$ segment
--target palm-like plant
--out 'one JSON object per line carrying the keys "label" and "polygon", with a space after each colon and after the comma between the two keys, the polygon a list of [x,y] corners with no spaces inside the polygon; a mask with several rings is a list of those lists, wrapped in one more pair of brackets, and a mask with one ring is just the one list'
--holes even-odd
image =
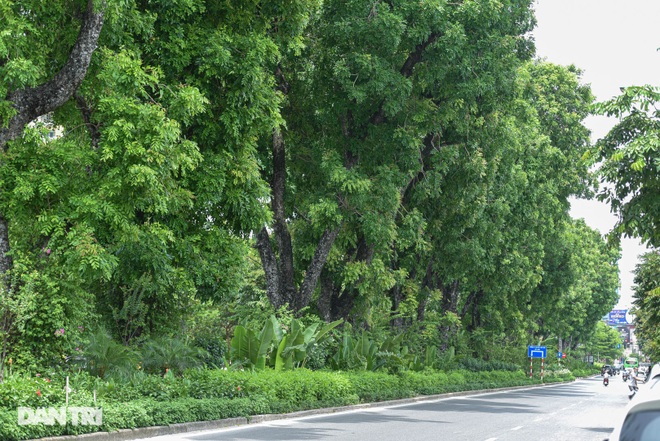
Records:
{"label": "palm-like plant", "polygon": [[177,338],[159,337],[145,343],[142,349],[143,361],[143,365],[146,370],[163,374],[169,372],[179,375],[186,369],[199,366],[201,365],[205,352],[203,349],[189,346],[183,341]]}
{"label": "palm-like plant", "polygon": [[101,378],[112,377],[129,377],[136,368],[138,358],[137,353],[130,348],[123,345],[115,341],[107,330],[100,329],[90,335],[88,343],[85,347],[79,361],[83,364],[83,368],[91,374]]}

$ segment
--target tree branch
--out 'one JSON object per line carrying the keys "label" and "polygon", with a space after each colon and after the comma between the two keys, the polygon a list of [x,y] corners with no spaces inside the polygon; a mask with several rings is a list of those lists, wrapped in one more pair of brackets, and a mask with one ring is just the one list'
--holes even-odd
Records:
{"label": "tree branch", "polygon": [[78,37],[63,68],[49,81],[39,86],[9,92],[6,99],[12,102],[17,113],[9,122],[8,127],[0,130],[0,149],[5,150],[8,142],[21,136],[26,125],[38,117],[46,114],[56,109],[68,101],[83,81],[86,74],[102,28],[105,9],[105,0],[100,11],[94,11],[93,0],[88,0],[87,7]]}
{"label": "tree branch", "polygon": [[299,306],[298,310],[306,306],[310,303],[312,295],[317,284],[322,270],[325,264],[330,251],[341,229],[341,224],[333,230],[327,229],[325,230],[316,248],[313,258],[309,264],[302,284],[300,290],[298,298]]}
{"label": "tree branch", "polygon": [[[409,78],[412,74],[415,66],[422,61],[422,58],[425,50],[441,36],[441,32],[434,32],[429,35],[428,39],[416,46],[414,51],[410,53],[404,64],[400,70],[400,72],[405,78]],[[386,121],[383,105],[383,102],[381,102],[377,111],[370,117],[369,122],[374,125],[380,124]]]}
{"label": "tree branch", "polygon": [[91,140],[92,147],[95,151],[97,149],[100,142],[101,134],[99,129],[99,125],[93,124],[92,119],[92,110],[86,101],[83,96],[76,92],[74,95],[78,108],[81,112],[82,118],[88,130]]}

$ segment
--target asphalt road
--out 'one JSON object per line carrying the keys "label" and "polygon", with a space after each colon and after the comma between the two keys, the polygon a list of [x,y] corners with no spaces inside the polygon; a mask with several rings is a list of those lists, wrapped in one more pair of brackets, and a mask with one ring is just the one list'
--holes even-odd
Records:
{"label": "asphalt road", "polygon": [[601,441],[607,437],[614,427],[628,401],[628,388],[619,375],[611,378],[609,387],[603,387],[601,376],[567,384],[450,398],[410,404],[267,422],[225,429],[150,438],[151,441],[279,441],[312,440],[355,441],[411,441],[440,440],[463,441],[563,441],[572,440]]}

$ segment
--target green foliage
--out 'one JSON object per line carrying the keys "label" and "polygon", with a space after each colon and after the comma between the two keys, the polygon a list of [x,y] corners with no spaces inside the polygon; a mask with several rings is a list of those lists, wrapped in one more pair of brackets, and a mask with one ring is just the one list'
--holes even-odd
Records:
{"label": "green foliage", "polygon": [[263,329],[258,333],[239,325],[234,330],[234,335],[231,341],[231,354],[232,361],[254,369],[265,369],[267,359],[271,360],[268,364],[274,367],[277,371],[288,370],[298,367],[304,367],[311,349],[322,343],[330,336],[330,331],[341,324],[341,320],[325,324],[319,328],[319,322],[306,326],[298,319],[291,320],[286,331],[273,314],[264,324]]}
{"label": "green foliage", "polygon": [[130,377],[131,374],[137,370],[138,354],[128,347],[114,341],[107,330],[101,328],[96,331],[89,333],[87,342],[83,346],[81,355],[77,357],[77,360],[86,371],[93,375],[103,378],[110,378],[114,377],[123,378]]}
{"label": "green foliage", "polygon": [[623,87],[621,95],[610,100],[596,104],[594,108],[595,113],[618,118],[618,122],[605,137],[599,140],[590,153],[590,158],[593,164],[599,166],[599,175],[612,185],[603,187],[598,198],[609,203],[619,219],[614,231],[617,236],[623,235],[637,237],[654,246],[660,245],[660,206],[656,196],[659,183],[660,151],[660,112],[657,105],[660,101],[660,88],[651,85]]}
{"label": "green foliage", "polygon": [[332,368],[336,370],[361,370],[374,371],[383,366],[386,362],[382,357],[378,357],[379,348],[377,343],[371,340],[366,332],[362,332],[359,336],[355,338],[348,332],[344,332],[341,338],[337,351],[330,360]]}
{"label": "green foliage", "polygon": [[0,287],[0,349],[0,379],[0,385],[3,381],[7,362],[11,359],[7,351],[11,341],[12,334],[16,332],[22,332],[27,321],[29,320],[31,311],[34,307],[35,297],[29,295],[29,290],[21,290],[17,296],[10,293],[5,287]]}
{"label": "green foliage", "polygon": [[[184,370],[197,364],[200,355],[183,341],[207,349],[206,364],[253,370],[272,381],[269,366],[284,376],[272,406],[289,410],[314,401],[307,371],[299,388],[287,371],[304,367],[386,371],[410,376],[411,380],[387,390],[390,378],[365,374],[365,396],[402,396],[419,386],[430,391],[499,381],[492,369],[512,369],[527,339],[555,336],[586,344],[594,335],[594,325],[616,300],[618,249],[607,247],[597,233],[568,218],[568,196],[589,194],[589,164],[580,160],[588,148],[588,132],[582,123],[593,98],[578,69],[534,61],[529,33],[534,23],[531,0],[446,2],[435,8],[426,1],[354,2],[303,0],[259,2],[186,0],[174,2],[109,2],[103,32],[85,80],[71,101],[29,128],[2,153],[0,213],[8,221],[12,256],[12,290],[1,294],[2,342],[0,374],[9,358],[25,372],[72,369],[68,362],[78,358],[98,379],[99,393],[106,397],[182,399],[194,388]],[[0,1],[0,125],[4,126],[15,110],[5,99],[10,91],[48,80],[63,65],[78,31],[80,2]],[[629,88],[620,99],[601,105],[600,111],[624,117],[621,126],[597,146],[605,175],[624,179],[611,198],[628,201],[621,189],[641,187],[622,217],[628,230],[651,237],[654,189],[657,89]],[[292,267],[277,290],[300,286],[308,274],[321,273],[304,302],[310,316],[297,317],[268,305],[267,289],[272,290],[251,239],[266,225],[269,231],[287,231],[272,240],[279,268]],[[199,389],[224,400],[263,390],[244,378],[216,376],[217,388],[200,380]],[[281,224],[271,225],[276,167],[285,177]],[[340,227],[322,269],[312,267],[324,232]],[[413,373],[460,365],[465,371],[425,383]],[[117,411],[116,421],[129,424],[153,421],[148,414]],[[274,163],[273,131],[281,132],[286,162]],[[78,329],[105,327],[121,344],[99,331],[84,346]],[[143,345],[142,367],[165,378],[136,373],[138,362],[130,348]],[[649,342],[655,341],[653,314],[640,312]],[[356,327],[335,342],[332,337],[340,318]],[[645,309],[653,311],[655,286],[644,294]],[[172,408],[163,420],[179,421],[181,408]],[[355,399],[318,392],[329,401]],[[643,228],[634,223],[643,211]],[[291,250],[292,262],[281,259]]]}
{"label": "green foliage", "polygon": [[653,250],[641,256],[641,260],[634,272],[634,310],[636,327],[635,332],[642,348],[642,352],[654,360],[660,358],[660,283],[658,279],[660,272],[660,251]]}
{"label": "green foliage", "polygon": [[99,427],[93,426],[62,426],[58,425],[50,426],[38,425],[16,426],[17,414],[16,410],[0,410],[0,421],[2,439],[9,441],[31,439],[42,437],[69,434],[78,434],[100,430],[105,431],[114,431],[125,428],[134,428],[197,421],[213,420],[267,413],[270,409],[268,403],[262,399],[204,400],[186,398],[168,402],[157,401],[145,398],[127,403],[98,403],[103,410],[103,425]]}
{"label": "green foliage", "polygon": [[598,354],[601,359],[606,359],[612,362],[622,357],[624,352],[624,345],[620,334],[616,328],[610,327],[601,321],[597,323],[595,331],[587,346],[592,354]]}
{"label": "green foliage", "polygon": [[354,337],[349,330],[345,330],[334,355],[330,360],[330,366],[336,370],[357,370],[376,371],[382,368],[392,373],[410,369],[419,371],[427,368],[431,368],[437,364],[437,347],[427,347],[424,352],[418,355],[410,353],[408,347],[401,344],[405,337],[405,334],[385,338],[382,342],[373,341],[368,333],[363,331]]}
{"label": "green foliage", "polygon": [[[337,320],[330,323],[324,324],[319,329],[319,323],[314,323],[306,327],[297,319],[292,320],[289,332],[283,335],[277,346],[277,350],[275,354],[275,370],[289,370],[295,367],[304,367],[308,357],[309,351],[318,344],[330,337],[330,331],[340,325],[343,320]],[[276,328],[275,334],[277,337],[279,333]]]}
{"label": "green foliage", "polygon": [[274,328],[276,321],[275,317],[271,315],[271,319],[266,322],[262,331],[257,334],[253,331],[246,328],[240,325],[234,329],[234,335],[231,341],[231,348],[230,355],[233,362],[237,362],[241,365],[255,369],[265,369],[267,353],[271,348],[275,334]]}
{"label": "green foliage", "polygon": [[149,340],[141,347],[142,363],[142,367],[147,371],[163,374],[170,372],[175,375],[182,375],[184,370],[191,368],[200,366],[205,353],[199,348],[190,346],[180,339],[171,337],[158,337]]}
{"label": "green foliage", "polygon": [[508,371],[513,372],[520,370],[520,365],[512,363],[508,363],[494,360],[487,361],[474,358],[464,358],[460,363],[460,365],[463,369],[474,372]]}
{"label": "green foliage", "polygon": [[63,402],[62,390],[49,378],[41,374],[37,377],[25,377],[18,375],[9,375],[4,382],[0,384],[0,407],[8,409],[14,409],[19,406],[31,407],[33,408],[51,406]]}

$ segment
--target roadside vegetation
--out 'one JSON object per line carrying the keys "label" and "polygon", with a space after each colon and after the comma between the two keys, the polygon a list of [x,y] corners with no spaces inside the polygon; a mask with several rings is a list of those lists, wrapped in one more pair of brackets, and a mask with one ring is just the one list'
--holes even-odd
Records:
{"label": "roadside vegetation", "polygon": [[[576,352],[563,362],[548,360],[542,380],[540,370],[540,360],[536,360],[533,378],[520,366],[528,366],[525,347],[501,347],[502,352],[488,361],[456,353],[455,347],[439,355],[434,344],[420,340],[418,347],[411,347],[403,343],[412,341],[412,334],[398,334],[382,339],[387,332],[354,331],[338,322],[325,324],[313,315],[298,319],[280,312],[281,318],[271,315],[257,328],[248,324],[236,326],[228,345],[223,338],[207,346],[223,350],[214,353],[176,338],[159,338],[132,349],[117,342],[104,330],[88,333],[80,330],[80,345],[74,356],[63,360],[62,365],[27,374],[23,368],[14,370],[12,362],[0,390],[0,437],[4,440],[22,440],[66,434],[76,434],[199,421],[340,406],[462,391],[521,386],[570,380],[599,372],[599,366],[580,362],[583,352]],[[69,419],[67,425],[18,425],[18,408],[59,408],[80,406],[102,408],[102,426],[76,425]],[[69,395],[64,392],[68,380]]]}
{"label": "roadside vegetation", "polygon": [[[142,353],[126,352],[121,344],[113,342],[104,331],[93,335],[78,357],[67,361],[73,364],[67,370],[49,369],[32,374],[10,372],[0,387],[0,437],[7,441],[32,439],[41,437],[163,425],[313,409],[463,391],[511,387],[572,380],[577,376],[595,375],[600,367],[570,359],[562,364],[549,361],[542,380],[538,361],[533,378],[521,369],[519,361],[524,357],[512,357],[510,361],[492,361],[455,355],[453,350],[439,358],[433,350],[413,355],[400,337],[378,341],[365,332],[354,338],[349,333],[318,327],[318,323],[299,326],[294,318],[288,332],[277,328],[280,322],[272,315],[260,333],[250,329],[236,332],[231,340],[228,358],[221,360],[227,367],[215,367],[202,361],[210,354],[174,339],[167,343],[159,341],[160,347],[176,347],[178,352],[154,358],[151,344],[144,344]],[[18,425],[18,408],[60,408],[82,406],[102,409],[102,426],[74,425],[69,418],[67,425]],[[67,379],[70,390],[68,396],[64,392]]]}

